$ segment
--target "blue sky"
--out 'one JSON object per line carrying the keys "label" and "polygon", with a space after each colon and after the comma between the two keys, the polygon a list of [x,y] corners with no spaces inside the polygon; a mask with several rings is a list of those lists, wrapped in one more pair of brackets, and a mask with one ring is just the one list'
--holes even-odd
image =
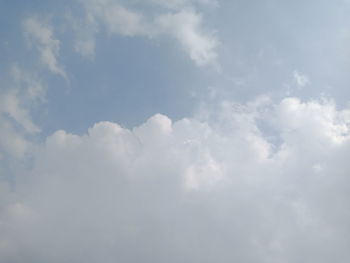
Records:
{"label": "blue sky", "polygon": [[[24,68],[35,67],[48,86],[47,95],[49,101],[40,112],[45,111],[49,115],[43,116],[34,116],[49,133],[61,128],[74,132],[82,133],[93,123],[102,120],[111,120],[129,127],[136,125],[155,113],[160,112],[176,119],[191,115],[196,108],[198,101],[192,94],[200,94],[200,100],[207,95],[209,89],[215,89],[224,97],[239,101],[245,101],[266,93],[281,97],[285,96],[291,89],[294,94],[303,98],[316,98],[322,93],[334,97],[343,105],[347,102],[346,98],[348,78],[348,61],[345,56],[349,40],[346,31],[348,23],[346,16],[347,4],[341,0],[339,4],[295,1],[293,4],[281,3],[274,1],[227,1],[203,4],[196,2],[183,6],[204,18],[200,30],[214,37],[219,43],[215,49],[217,55],[216,64],[198,68],[170,37],[162,36],[158,37],[126,36],[107,32],[106,25],[100,25],[95,37],[94,58],[89,58],[82,56],[74,50],[74,42],[79,34],[74,31],[70,20],[74,19],[81,24],[84,19],[84,10],[80,2],[45,2],[18,3],[15,1],[2,1],[3,24],[2,33],[3,58],[1,64],[4,79],[11,65],[17,64]],[[35,48],[28,48],[22,28],[23,20],[32,16],[39,17],[51,26],[56,39],[60,41],[58,60],[67,72],[67,81],[54,74],[48,74],[39,62]],[[169,11],[161,5],[142,3],[135,1],[126,5],[151,17],[156,13]],[[301,91],[291,88],[295,71],[313,78],[308,88]],[[90,25],[81,25],[80,32],[92,30]],[[162,100],[153,98],[160,96]]]}
{"label": "blue sky", "polygon": [[349,194],[350,112],[349,104],[350,62],[350,2],[346,0],[327,1],[223,0],[134,0],[14,1],[0,0],[0,262],[7,262],[227,262],[348,262],[349,224]]}

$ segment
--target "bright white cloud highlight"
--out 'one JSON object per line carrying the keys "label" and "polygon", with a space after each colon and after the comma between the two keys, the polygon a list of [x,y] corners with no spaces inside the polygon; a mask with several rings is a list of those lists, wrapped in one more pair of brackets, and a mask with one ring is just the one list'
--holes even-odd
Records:
{"label": "bright white cloud highlight", "polygon": [[297,98],[287,98],[274,105],[267,99],[261,99],[245,104],[224,102],[215,110],[209,110],[200,118],[189,118],[174,122],[164,115],[155,115],[143,124],[131,130],[110,122],[97,123],[82,136],[59,131],[48,137],[33,155],[34,163],[33,169],[17,175],[16,193],[11,194],[4,184],[0,189],[0,262],[20,262],[24,259],[30,262],[170,262],[323,262],[348,260],[349,224],[350,216],[348,206],[350,181],[348,177],[350,146],[350,109],[339,110],[331,100],[325,100],[303,102]]}
{"label": "bright white cloud highlight", "polygon": [[58,62],[59,53],[60,45],[60,40],[55,39],[52,28],[45,21],[41,21],[35,17],[30,17],[23,22],[23,29],[25,34],[32,45],[39,51],[40,55],[40,59],[43,64],[47,66],[50,71],[56,74],[60,75],[64,78],[67,79],[66,73],[62,67]]}

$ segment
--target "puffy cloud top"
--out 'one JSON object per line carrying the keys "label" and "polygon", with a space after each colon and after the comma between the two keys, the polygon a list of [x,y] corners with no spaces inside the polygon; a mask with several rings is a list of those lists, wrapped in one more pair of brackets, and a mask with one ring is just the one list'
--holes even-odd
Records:
{"label": "puffy cloud top", "polygon": [[[164,115],[155,115],[143,124],[130,130],[110,122],[98,122],[84,135],[74,135],[60,130],[49,136],[36,152],[34,168],[17,177],[16,194],[6,190],[6,185],[1,185],[0,242],[0,259],[4,262],[81,262],[112,262],[116,261],[131,262],[151,261],[156,262],[233,262],[328,262],[331,257],[338,262],[346,258],[349,239],[348,209],[349,185],[347,156],[350,152],[349,128],[350,118],[349,110],[337,110],[335,104],[329,100],[302,102],[296,98],[287,98],[275,105],[266,100],[260,100],[243,105],[225,102],[205,119],[190,118],[174,122]],[[272,128],[280,140],[273,140],[269,132]]]}

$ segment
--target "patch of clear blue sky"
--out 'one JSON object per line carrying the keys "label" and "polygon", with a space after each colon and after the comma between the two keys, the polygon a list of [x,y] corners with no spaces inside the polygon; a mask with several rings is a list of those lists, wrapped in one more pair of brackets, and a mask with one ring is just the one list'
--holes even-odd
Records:
{"label": "patch of clear blue sky", "polygon": [[178,50],[165,47],[143,38],[130,38],[116,37],[106,38],[97,36],[96,56],[94,60],[90,61],[67,49],[64,56],[65,66],[71,84],[63,90],[59,88],[49,90],[48,98],[50,102],[48,109],[50,115],[54,117],[54,123],[70,122],[69,128],[89,125],[102,120],[114,121],[129,127],[139,124],[154,114],[160,112],[176,119],[186,116],[190,113],[193,105],[193,99],[190,94],[190,90],[206,85],[201,76],[202,71],[193,65],[185,55],[178,55]]}
{"label": "patch of clear blue sky", "polygon": [[294,90],[294,95],[303,98],[318,97],[322,92],[336,98],[339,104],[345,103],[349,96],[348,88],[349,78],[349,35],[350,21],[348,15],[349,3],[341,0],[335,1],[279,1],[271,0],[261,1],[222,1],[221,7],[216,16],[216,23],[223,25],[223,17],[228,22],[226,26],[221,26],[219,32],[220,39],[224,44],[221,50],[221,63],[228,76],[235,76],[246,81],[245,88],[250,91],[236,90],[240,93],[239,97],[249,97],[253,94],[268,92],[281,95],[286,94],[285,84],[291,85],[293,71],[296,70],[309,76],[311,85],[302,90]]}

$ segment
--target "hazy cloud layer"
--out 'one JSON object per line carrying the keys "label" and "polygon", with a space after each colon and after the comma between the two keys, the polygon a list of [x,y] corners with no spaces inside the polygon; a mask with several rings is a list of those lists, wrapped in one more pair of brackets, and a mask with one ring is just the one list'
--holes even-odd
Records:
{"label": "hazy cloud layer", "polygon": [[0,193],[2,197],[0,220],[0,260],[4,262],[98,262],[141,262],[145,261],[164,262],[327,262],[331,259],[337,263],[348,259],[347,246],[349,242],[348,205],[349,195],[348,162],[346,157],[350,154],[349,133],[350,109],[339,110],[331,100],[324,99],[315,101],[302,102],[297,98],[287,98],[276,104],[272,103],[265,96],[244,105],[225,101],[217,107],[195,117],[174,122],[159,113],[131,131],[111,122],[98,122],[83,136],[57,131],[40,146],[34,156],[34,168],[17,177],[16,193],[11,193],[3,183]]}

